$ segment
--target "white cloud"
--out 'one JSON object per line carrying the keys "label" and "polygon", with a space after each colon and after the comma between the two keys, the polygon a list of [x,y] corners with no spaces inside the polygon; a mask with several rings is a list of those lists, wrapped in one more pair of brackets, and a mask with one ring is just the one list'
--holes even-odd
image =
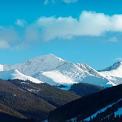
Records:
{"label": "white cloud", "polygon": [[100,36],[106,32],[122,32],[122,22],[121,24],[122,19],[122,15],[116,15],[110,16],[106,15],[103,13],[98,13],[94,12],[84,11],[84,13],[83,11],[77,20],[77,18],[69,17],[57,17],[59,18],[53,17],[42,17],[37,21],[38,29],[40,28],[42,30],[41,33],[42,36],[44,40],[52,40],[56,38],[69,38],[77,36]]}
{"label": "white cloud", "polygon": [[74,27],[75,27],[76,24],[77,26],[77,21],[73,18],[72,17],[62,18],[63,17],[57,18],[52,17],[48,18],[44,17],[42,18],[40,18],[37,23],[38,25],[38,29],[39,27],[42,31],[40,32],[43,34],[41,34],[44,40],[52,40],[56,38],[61,38],[59,37],[64,38],[70,38],[74,32],[75,35],[78,34]]}
{"label": "white cloud", "polygon": [[[19,29],[14,26],[4,27],[0,27],[0,38],[1,44],[0,48],[5,47],[11,47],[26,43],[27,45],[31,43],[35,43],[41,41],[48,41],[58,39],[70,39],[76,37],[87,36],[91,37],[92,36],[96,37],[100,37],[108,32],[112,32],[121,33],[122,31],[122,14],[114,15],[107,15],[103,13],[99,13],[87,11],[85,11],[80,14],[79,18],[69,17],[41,17],[30,24],[28,24],[25,26],[24,22],[27,22],[25,21],[17,20],[17,25],[24,27],[20,29]],[[110,38],[109,34],[107,38],[111,42],[116,42],[121,38],[117,38],[115,34],[113,38],[111,38]]]}
{"label": "white cloud", "polygon": [[38,29],[40,28],[42,30],[41,33],[42,37],[46,40],[52,40],[56,38],[69,38],[77,36],[100,36],[105,33],[108,32],[122,32],[122,15],[114,15],[112,16],[106,15],[103,13],[98,13],[94,12],[84,11],[84,13],[83,11],[77,20],[77,18],[69,17],[57,17],[59,18],[53,17],[42,17],[37,21]]}

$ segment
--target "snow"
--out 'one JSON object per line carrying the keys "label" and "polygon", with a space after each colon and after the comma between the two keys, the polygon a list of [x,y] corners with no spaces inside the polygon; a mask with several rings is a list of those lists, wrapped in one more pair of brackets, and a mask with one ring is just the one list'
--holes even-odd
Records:
{"label": "snow", "polygon": [[7,71],[1,71],[0,74],[0,79],[8,80],[9,79],[17,79],[25,81],[28,80],[34,83],[43,83],[43,82],[30,76],[25,75],[20,72],[17,70],[11,70]]}
{"label": "snow", "polygon": [[72,84],[76,83],[74,80],[67,76],[62,74],[61,72],[55,70],[53,71],[43,72],[42,74],[47,77],[49,78],[58,84]]}
{"label": "snow", "polygon": [[118,109],[115,113],[116,116],[118,116],[122,115],[122,107]]}
{"label": "snow", "polygon": [[120,77],[122,78],[122,65],[117,68],[109,71],[106,71],[102,72],[103,74],[107,76]]}
{"label": "snow", "polygon": [[62,65],[60,65],[53,70],[48,71],[44,72],[41,72],[37,73],[34,75],[32,76],[47,83],[51,85],[56,85],[58,84],[67,86],[69,89],[71,85],[75,83],[88,83],[96,85],[105,86],[111,86],[107,84],[108,82],[109,81],[105,79],[101,76],[99,75],[98,77],[98,73],[95,73],[98,71],[94,71],[92,68],[92,73],[90,67],[88,69],[88,66],[84,65],[84,68],[82,68],[75,64],[65,61]]}
{"label": "snow", "polygon": [[90,74],[98,77],[102,77],[100,73],[99,72],[88,65],[87,64],[83,64],[77,63],[77,66],[81,68],[83,70]]}
{"label": "snow", "polygon": [[110,67],[109,67],[106,69],[100,72],[99,73],[104,77],[110,81],[113,85],[113,86],[117,85],[122,84],[122,62],[118,62],[114,64]]}
{"label": "snow", "polygon": [[[93,114],[89,117],[88,117],[85,119],[83,120],[88,121],[92,118],[96,118],[94,117],[98,116],[96,115],[105,111],[109,108],[113,106],[115,104],[121,101],[122,101],[122,99],[121,99],[116,102],[106,106],[106,107],[103,108]],[[121,109],[121,107],[118,112],[115,114],[120,114],[122,112]]]}
{"label": "snow", "polygon": [[[106,106],[97,111],[93,114],[83,120],[83,121],[87,121],[86,122],[91,120],[91,119],[96,117],[99,113],[103,113],[104,112],[109,108],[110,108],[114,105],[120,102],[121,100],[122,102],[122,98],[118,100],[117,101]],[[122,108],[119,108],[116,112],[115,110],[115,115],[122,115]],[[77,117],[75,117],[71,119],[68,121],[72,121],[73,122],[77,120]]]}
{"label": "snow", "polygon": [[59,84],[67,86],[69,88],[70,88],[72,84],[81,83],[87,83],[96,85],[106,87],[111,86],[111,84],[108,84],[108,80],[103,78],[103,77],[97,73],[98,72],[85,65],[82,65],[82,68],[75,64],[69,62],[65,62],[64,64],[58,67],[54,70],[49,71],[40,73],[33,77],[35,77],[39,79],[43,79],[43,81],[52,85],[52,84],[55,85]]}
{"label": "snow", "polygon": [[28,91],[33,93],[37,93],[41,90],[30,89],[27,89]]}
{"label": "snow", "polygon": [[94,72],[93,73],[94,69],[91,74],[90,70],[91,71],[90,67],[86,67],[86,65],[81,65],[84,67],[82,68],[75,64],[67,62],[68,63],[66,63],[63,65],[57,68],[57,70],[61,72],[62,74],[67,76],[71,78],[72,79],[77,83],[88,83],[96,85],[105,86],[107,85],[108,81],[101,76],[100,75],[98,76],[97,77],[96,72]]}

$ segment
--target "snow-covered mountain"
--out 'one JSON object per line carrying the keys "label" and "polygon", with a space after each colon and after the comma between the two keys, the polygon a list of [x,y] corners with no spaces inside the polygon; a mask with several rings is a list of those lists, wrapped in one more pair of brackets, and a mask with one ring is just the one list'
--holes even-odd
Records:
{"label": "snow-covered mountain", "polygon": [[113,66],[108,67],[105,69],[99,72],[103,77],[105,77],[111,82],[116,85],[121,84],[122,84],[122,61],[118,62],[117,62],[112,65]]}
{"label": "snow-covered mountain", "polygon": [[[68,89],[72,84],[79,83],[87,83],[91,84],[105,87],[109,86],[113,86],[118,84],[120,83],[119,79],[115,82],[111,81],[105,73],[107,71],[101,72],[99,72],[91,67],[85,64],[78,64],[72,63],[68,61],[62,59],[52,54],[48,54],[50,55],[46,55],[34,58],[30,60],[27,60],[25,63],[12,65],[0,65],[0,78],[7,78],[11,79],[11,77],[9,77],[14,75],[12,74],[16,74],[16,77],[15,78],[19,79],[23,80],[21,76],[27,77],[23,79],[29,79],[32,81],[36,83],[42,82],[47,83],[51,85],[62,86],[62,85],[67,87]],[[2,77],[4,72],[5,76],[6,77]],[[114,74],[117,76],[119,75]],[[22,75],[17,75],[20,74]],[[120,75],[122,76],[121,73]],[[119,70],[121,70],[120,68]],[[32,78],[29,78],[30,77]],[[35,79],[32,79],[33,78]]]}
{"label": "snow-covered mountain", "polygon": [[[69,62],[65,62],[64,64],[60,66],[53,70],[49,71],[47,71],[40,74],[47,77],[50,79],[51,79],[56,82],[58,81],[58,83],[65,85],[67,85],[77,83],[87,83],[97,85],[103,86],[107,86],[108,81],[101,76],[99,76],[101,75],[97,76],[89,72],[90,70],[88,69],[84,70],[84,68],[82,68],[75,64]],[[40,77],[37,77],[39,76],[41,75],[39,75],[37,76],[36,75],[36,77],[40,79]],[[84,66],[85,68],[85,65]]]}

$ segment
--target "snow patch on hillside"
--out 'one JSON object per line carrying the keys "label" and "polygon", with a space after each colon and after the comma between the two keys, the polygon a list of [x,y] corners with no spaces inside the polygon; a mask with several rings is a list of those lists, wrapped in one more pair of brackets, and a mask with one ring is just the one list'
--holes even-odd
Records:
{"label": "snow patch on hillside", "polygon": [[0,79],[8,80],[11,79],[17,79],[25,81],[28,80],[34,83],[43,83],[43,82],[30,76],[25,75],[20,72],[17,70],[11,70],[7,71],[4,71],[0,72]]}
{"label": "snow patch on hillside", "polygon": [[74,80],[67,76],[62,74],[61,72],[57,71],[50,71],[46,72],[43,72],[42,74],[47,77],[54,81],[55,83],[60,84],[72,84],[76,83]]}

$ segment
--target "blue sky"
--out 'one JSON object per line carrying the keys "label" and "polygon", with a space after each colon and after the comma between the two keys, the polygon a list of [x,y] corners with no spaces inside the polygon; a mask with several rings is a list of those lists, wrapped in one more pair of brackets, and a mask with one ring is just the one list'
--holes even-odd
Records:
{"label": "blue sky", "polygon": [[77,62],[86,63],[98,69],[103,68],[122,58],[122,0],[111,0],[110,2],[106,2],[106,0],[0,0],[0,16],[1,14],[0,23],[0,64],[10,64],[23,62],[29,58],[46,54],[53,53],[58,56],[73,62]]}

